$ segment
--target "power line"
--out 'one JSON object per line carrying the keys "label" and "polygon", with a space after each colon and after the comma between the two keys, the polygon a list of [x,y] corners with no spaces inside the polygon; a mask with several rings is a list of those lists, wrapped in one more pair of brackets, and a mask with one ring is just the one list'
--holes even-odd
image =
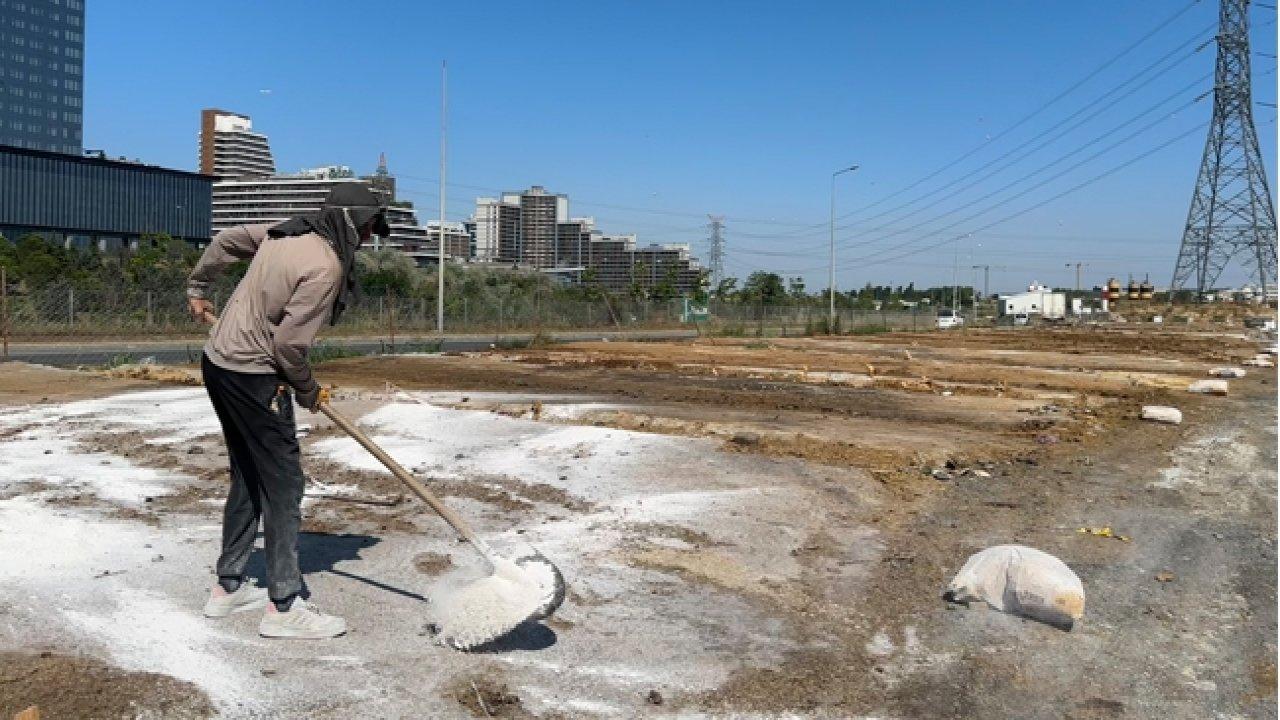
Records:
{"label": "power line", "polygon": [[[1208,123],[1201,123],[1145,152],[1069,188],[1051,197],[985,225],[965,235],[975,235],[1033,211],[1097,182],[1162,150],[1207,127]],[[923,248],[919,248],[892,258],[883,258],[866,264],[880,264],[923,252],[940,246],[954,239],[948,238],[942,241]],[[868,257],[851,259],[850,263],[865,261]]]}
{"label": "power line", "polygon": [[[946,237],[940,241],[887,258],[875,258],[882,253],[902,249],[920,240],[934,237],[953,226],[936,230],[920,238],[864,256],[850,259],[840,265],[840,269],[849,269],[855,266],[877,265],[895,261],[937,248],[963,238],[984,233],[989,230],[1047,205],[1104,179],[1206,128],[1209,123],[1201,123],[1107,170],[1036,203],[986,224],[970,232]],[[810,272],[821,270],[824,266],[791,270],[787,272]],[[994,206],[961,221],[965,222],[990,211]],[[1031,188],[1018,195],[1023,195],[1036,188]],[[1005,204],[1016,197],[1001,202]],[[1047,179],[1036,187],[1043,186]]]}
{"label": "power line", "polygon": [[[1134,95],[1200,52],[1212,40],[1205,38],[1214,25],[1210,25],[1145,67],[1048,128],[994,159],[948,183],[862,220],[867,222],[912,205],[949,188],[1009,158],[1033,143],[1062,128],[1057,134],[950,194],[950,198],[975,186],[1024,160],[1115,107],[1115,104]],[[1212,73],[1207,74],[1117,127],[1116,130],[1150,113],[1211,77]],[[780,236],[748,233],[739,233],[744,236],[765,239],[777,239],[781,237],[802,237],[816,235],[821,231],[802,233],[785,233]],[[1191,45],[1197,46],[1146,79],[1142,78]],[[1108,103],[1096,111],[1073,123],[1080,115],[1104,103]],[[867,245],[867,241],[851,244],[846,241],[839,244],[846,248]],[[1139,84],[1113,99],[1113,95],[1140,80]],[[845,214],[841,218],[849,218],[870,207],[865,207]],[[921,209],[933,208],[939,203],[933,202]],[[797,252],[810,252],[807,248],[796,248]],[[815,244],[812,251],[827,247]]]}
{"label": "power line", "polygon": [[[846,218],[869,209],[911,190],[941,174],[989,146],[1028,122],[1103,72],[1175,21],[1198,4],[1198,0],[1192,0],[1139,38],[1064,90],[988,140],[974,147],[948,163],[912,183],[844,216]],[[811,228],[820,227],[821,223],[808,226]]]}
{"label": "power line", "polygon": [[[840,243],[843,248],[865,247],[919,229],[973,205],[989,199],[1044,172],[1108,138],[1181,96],[1208,77],[1204,76],[1139,113],[1091,139],[1086,143],[970,202],[965,206],[956,207],[910,226],[896,229],[886,234],[867,240]],[[1100,157],[1104,154],[1158,125],[1171,119],[1206,96],[1207,92],[1199,95],[1161,117],[1143,126],[1116,142],[1048,179],[1056,179]],[[994,176],[994,171],[939,200],[925,206],[922,211],[934,207],[978,185],[982,181]],[[1046,184],[1042,182],[1021,193],[994,205],[978,214],[983,214]],[[1054,138],[1033,149],[1028,155],[1041,149],[1058,138]],[[919,215],[918,211],[890,222],[906,220]],[[794,249],[793,253],[805,254]]]}
{"label": "power line", "polygon": [[[1079,161],[1060,172],[978,213],[956,223],[958,224],[988,212],[1022,196],[1095,160],[1162,123],[1176,117],[1177,113],[1204,98],[1206,94],[1202,94],[1168,114],[1142,126],[1113,143]],[[983,202],[1005,191],[1019,185],[1105,139],[1148,113],[1144,112],[1094,139],[1079,148],[1067,153],[1031,172],[1023,175],[990,192],[972,201],[971,205]],[[876,242],[917,229],[960,211],[965,207],[961,206],[935,216],[911,227],[877,239],[871,242]]]}
{"label": "power line", "polygon": [[[948,183],[895,207],[863,219],[870,221],[902,208],[908,207],[922,200],[945,190],[1000,162],[1065,125],[1092,108],[1103,105],[1101,109],[1088,115],[1082,120],[1068,127],[1057,135],[982,178],[988,178],[1038,151],[1113,108],[1115,103],[1105,105],[1113,94],[1131,84],[1176,53],[1189,45],[1200,42],[1193,50],[1120,96],[1116,101],[1124,100],[1150,85],[1153,81],[1169,72],[1197,54],[1209,43],[1202,38],[1206,31],[1202,31],[1195,36],[1123,82],[1062,119],[1046,130],[1032,137],[1000,156]],[[1210,78],[1213,73],[1208,73],[1152,108],[1148,112],[1194,86]]]}

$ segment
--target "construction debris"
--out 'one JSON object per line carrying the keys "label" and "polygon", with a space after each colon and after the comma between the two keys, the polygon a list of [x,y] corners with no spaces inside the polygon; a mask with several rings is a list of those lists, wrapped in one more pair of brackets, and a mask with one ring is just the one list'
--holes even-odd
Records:
{"label": "construction debris", "polygon": [[1104,538],[1115,539],[1124,542],[1131,542],[1131,538],[1127,536],[1115,533],[1110,526],[1104,526],[1100,527],[1080,527],[1077,532],[1081,534],[1086,534]]}
{"label": "construction debris", "polygon": [[1191,393],[1215,395],[1224,396],[1228,394],[1228,383],[1224,380],[1199,380],[1190,384],[1187,389]]}
{"label": "construction debris", "polygon": [[943,597],[949,602],[966,604],[980,600],[995,609],[1027,617],[1068,631],[1083,616],[1085,601],[1084,589],[1079,577],[1057,557],[1034,548],[1018,545],[1001,545],[985,549],[971,556],[948,586]]}
{"label": "construction debris", "polygon": [[1152,406],[1143,406],[1141,413],[1141,419],[1157,422],[1177,425],[1182,423],[1183,416],[1181,410],[1171,407],[1150,405]]}
{"label": "construction debris", "polygon": [[1218,367],[1210,370],[1208,374],[1212,377],[1219,378],[1241,378],[1245,377],[1246,373],[1244,369],[1232,367]]}

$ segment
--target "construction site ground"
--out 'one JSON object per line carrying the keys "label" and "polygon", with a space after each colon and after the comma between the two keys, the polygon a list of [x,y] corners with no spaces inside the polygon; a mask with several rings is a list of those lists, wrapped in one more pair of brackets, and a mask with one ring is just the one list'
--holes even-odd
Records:
{"label": "construction site ground", "polygon": [[[856,337],[580,343],[488,352],[347,358],[320,365],[317,377],[337,386],[335,403],[506,552],[533,544],[558,564],[569,582],[568,600],[554,617],[468,654],[435,645],[428,629],[438,591],[481,571],[474,554],[357,445],[321,417],[299,410],[308,485],[300,560],[314,602],[348,619],[349,634],[324,642],[269,641],[256,636],[257,612],[209,621],[200,615],[216,556],[227,462],[216,422],[192,368],[133,367],[98,373],[9,363],[0,370],[0,719],[37,704],[48,717],[505,718],[1276,718],[1276,372],[1252,366],[1225,396],[1194,395],[1186,387],[1218,366],[1238,366],[1275,343],[1241,329],[1114,327],[893,333]],[[1069,632],[976,605],[952,606],[940,598],[947,583],[973,551],[1007,542],[1029,545],[1061,557],[1084,581],[1085,617]],[[1147,403],[1179,407],[1185,422],[1174,427],[1138,419]]]}

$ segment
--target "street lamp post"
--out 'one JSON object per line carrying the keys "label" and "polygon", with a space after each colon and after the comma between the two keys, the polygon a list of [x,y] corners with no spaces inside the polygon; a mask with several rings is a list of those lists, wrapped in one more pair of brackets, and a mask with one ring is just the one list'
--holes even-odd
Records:
{"label": "street lamp post", "polygon": [[834,300],[835,290],[835,246],[836,228],[835,205],[835,196],[836,178],[840,175],[858,170],[860,166],[856,164],[834,172],[831,177],[830,194],[830,255],[829,278],[829,310],[828,333],[834,332],[835,322],[835,304]]}

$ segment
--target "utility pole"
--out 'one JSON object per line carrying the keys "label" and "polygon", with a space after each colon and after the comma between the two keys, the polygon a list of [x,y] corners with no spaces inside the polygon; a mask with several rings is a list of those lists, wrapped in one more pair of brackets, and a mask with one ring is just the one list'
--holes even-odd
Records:
{"label": "utility pole", "polygon": [[0,360],[7,360],[9,356],[9,321],[7,287],[6,267],[0,264],[0,336],[2,336],[3,352],[0,356]]}
{"label": "utility pole", "polygon": [[440,166],[439,203],[438,266],[437,309],[437,331],[442,337],[444,328],[445,256],[446,185],[447,77],[447,59],[442,64],[440,134]]}
{"label": "utility pole", "polygon": [[952,310],[952,316],[955,317],[958,309],[958,241],[961,236],[956,236],[953,241],[953,250],[954,254],[953,263],[953,285]]}
{"label": "utility pole", "polygon": [[1264,295],[1277,279],[1277,224],[1252,116],[1251,81],[1248,17],[1248,0],[1220,0],[1213,113],[1170,290],[1175,291],[1194,286],[1198,302],[1214,287],[1227,263],[1237,255],[1243,255],[1243,265],[1256,265],[1255,276]]}
{"label": "utility pole", "polygon": [[830,192],[830,255],[829,278],[829,307],[828,332],[834,332],[836,315],[834,298],[835,294],[835,241],[836,233],[835,210],[835,196],[836,178],[840,175],[858,170],[860,166],[856,164],[834,172],[831,177]]}
{"label": "utility pole", "polygon": [[980,268],[984,270],[983,279],[983,300],[987,299],[989,296],[989,278],[990,264],[976,264],[971,267],[976,270]]}
{"label": "utility pole", "polygon": [[1074,266],[1075,268],[1075,290],[1080,293],[1081,289],[1081,268],[1086,265],[1085,263],[1077,262],[1075,263],[1066,263],[1064,267],[1070,268]]}
{"label": "utility pole", "polygon": [[717,216],[708,214],[710,234],[709,262],[712,286],[717,288],[724,279],[724,242],[723,233],[725,216]]}

